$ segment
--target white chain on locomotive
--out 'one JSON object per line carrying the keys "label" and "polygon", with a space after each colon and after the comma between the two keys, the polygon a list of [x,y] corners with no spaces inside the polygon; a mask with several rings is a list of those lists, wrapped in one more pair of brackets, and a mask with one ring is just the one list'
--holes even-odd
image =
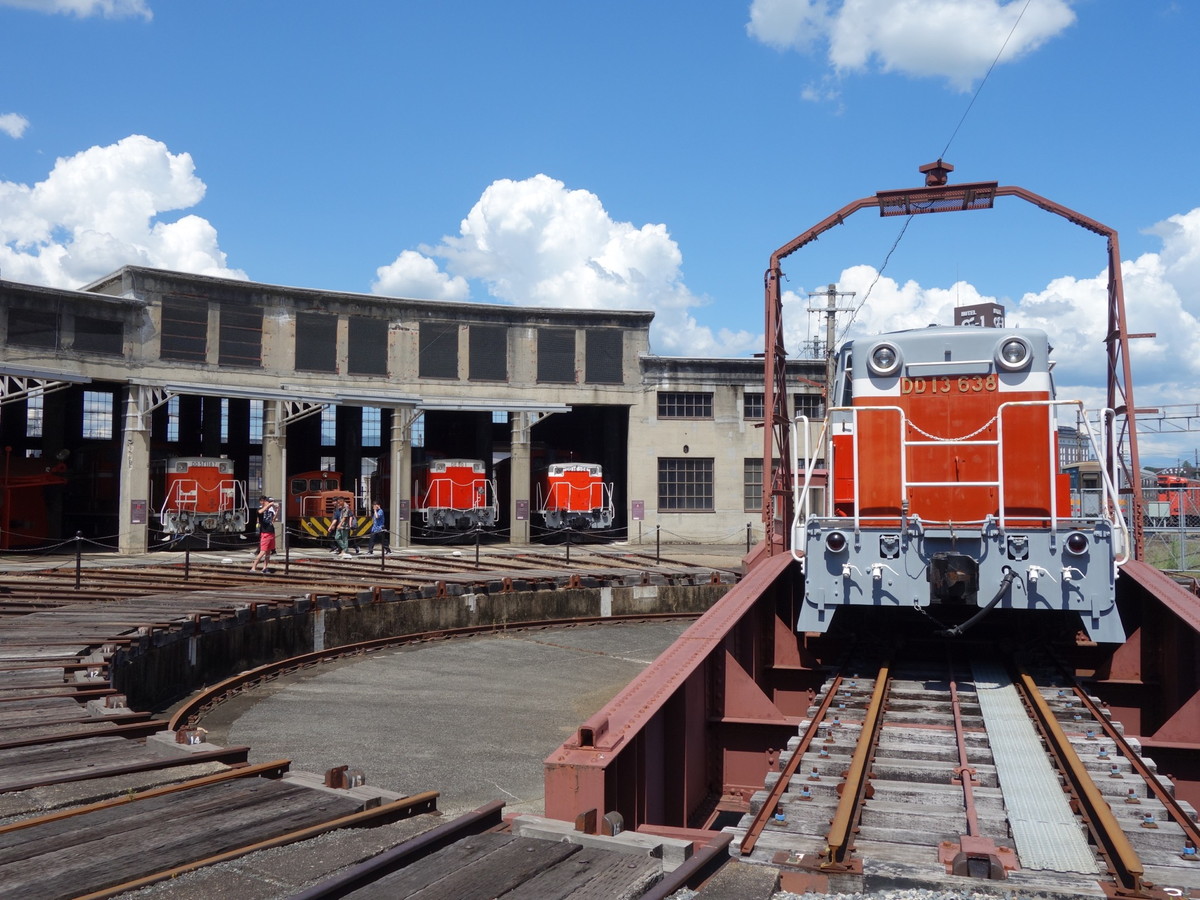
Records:
{"label": "white chain on locomotive", "polygon": [[1087,515],[1072,514],[1067,477],[1059,472],[1057,423],[1060,417],[1080,428],[1097,460],[1105,460],[1105,443],[1113,440],[1113,414],[1103,410],[1094,429],[1080,401],[1055,399],[1046,333],[1032,329],[933,326],[848,342],[839,351],[829,409],[816,448],[826,448],[828,477],[822,499],[814,489],[814,463],[807,418],[797,417],[792,447],[804,448],[797,465],[796,510],[791,542],[805,573],[805,596],[797,626],[799,631],[825,632],[838,608],[849,606],[940,608],[958,607],[960,616],[992,608],[1076,611],[1092,640],[1118,643],[1126,638],[1115,605],[1116,569],[1128,559],[1129,535],[1120,511],[1115,473],[1103,471],[1103,500]]}

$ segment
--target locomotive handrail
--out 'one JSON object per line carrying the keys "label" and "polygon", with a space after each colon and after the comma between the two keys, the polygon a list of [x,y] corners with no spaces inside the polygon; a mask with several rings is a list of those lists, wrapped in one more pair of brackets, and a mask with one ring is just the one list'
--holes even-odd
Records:
{"label": "locomotive handrail", "polygon": [[[1131,542],[1127,524],[1121,514],[1118,492],[1107,470],[1102,466],[1098,469],[1104,481],[1104,495],[1106,502],[1100,512],[1104,519],[1112,524],[1121,538],[1120,554],[1114,552],[1114,565],[1119,566],[1128,561]],[[1105,448],[1102,441],[1098,443],[1089,423],[1081,400],[1059,400],[1044,400],[1011,401],[1000,406],[1000,412],[1007,407],[1031,406],[1075,406],[1078,411],[1077,419],[1097,459],[1104,459]],[[1051,502],[1052,530],[1056,531],[1058,518],[1055,504]],[[1050,452],[1053,459],[1055,429],[1049,429]],[[1052,480],[1059,471],[1056,459],[1050,470]],[[1001,528],[1005,525],[1003,494],[1001,498]],[[1099,411],[1102,418],[1112,415],[1112,411],[1106,408]],[[997,431],[1002,431],[1002,419]],[[1001,453],[1000,464],[1002,472],[1003,461]]]}
{"label": "locomotive handrail", "polygon": [[[789,552],[795,560],[801,563],[803,572],[805,564],[803,555],[798,549],[797,532],[801,523],[808,520],[809,499],[812,479],[816,467],[811,451],[811,431],[809,427],[809,416],[798,415],[793,418],[791,425],[792,434],[790,446],[798,446],[795,433],[797,426],[803,426],[805,457],[806,462],[803,485],[793,478],[793,514],[791,528]],[[830,418],[823,419],[816,446],[824,446]],[[826,485],[826,498],[830,495],[831,484],[827,474]],[[831,471],[827,460],[827,472]]]}
{"label": "locomotive handrail", "polygon": [[[1048,412],[1057,406],[1074,406],[1079,410],[1082,429],[1097,459],[1104,459],[1104,440],[1098,440],[1086,418],[1082,400],[1013,400],[1000,404],[994,419],[997,436],[993,439],[953,438],[955,444],[995,446],[997,450],[997,479],[983,481],[909,481],[907,474],[907,452],[899,453],[901,501],[906,499],[910,487],[997,487],[999,517],[957,521],[956,526],[979,525],[998,520],[1001,532],[1017,523],[1049,519],[1051,533],[1057,533],[1062,523],[1091,521],[1084,517],[1059,517],[1055,476],[1059,469],[1055,447],[1056,431],[1050,418],[1047,429],[1047,455],[1052,463],[1047,467],[1049,480],[1048,516],[1007,514],[1004,489],[1003,418],[1007,408],[1044,406]],[[812,459],[807,416],[796,416],[792,423],[792,446],[797,446],[796,427],[804,426],[805,455],[804,480],[794,483],[791,555],[799,561],[804,560],[797,539],[802,523],[813,517],[808,508],[815,463]],[[900,416],[900,440],[902,448],[948,441],[928,435],[929,440],[909,439],[906,433],[911,425],[903,409],[897,406],[830,407],[818,438],[818,445],[822,444],[837,413],[848,415],[852,433],[858,436],[860,414],[865,410],[871,412],[894,411]],[[1119,566],[1128,561],[1130,544],[1128,528],[1121,514],[1117,492],[1109,472],[1101,466],[1105,499],[1101,513],[1120,536],[1120,552],[1114,552],[1114,565]],[[860,439],[852,443],[853,511],[846,522],[857,534],[861,529],[860,498],[861,468]],[[833,479],[834,452],[831,445],[826,467],[828,472],[824,514],[816,519],[833,519],[834,484]],[[1116,417],[1106,408],[1099,413],[1112,424]],[[906,517],[902,515],[898,518],[903,525]]]}

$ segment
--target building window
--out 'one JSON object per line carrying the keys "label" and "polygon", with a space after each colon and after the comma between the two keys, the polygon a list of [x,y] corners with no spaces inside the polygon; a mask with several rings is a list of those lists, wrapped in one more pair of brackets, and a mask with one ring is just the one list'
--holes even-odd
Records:
{"label": "building window", "polygon": [[348,370],[350,374],[365,375],[388,375],[387,321],[382,319],[359,317],[350,317],[348,323]]}
{"label": "building window", "polygon": [[207,304],[164,298],[161,308],[160,335],[160,359],[199,363],[205,363],[207,356],[208,311]]}
{"label": "building window", "polygon": [[82,438],[89,439],[107,440],[113,438],[113,418],[114,398],[110,392],[83,391],[83,409]]}
{"label": "building window", "polygon": [[171,443],[178,442],[180,429],[180,397],[176,395],[169,398],[166,405],[166,440]]}
{"label": "building window", "polygon": [[658,510],[663,511],[713,511],[713,476],[714,462],[712,458],[658,458]]}
{"label": "building window", "polygon": [[454,379],[458,377],[458,325],[453,323],[437,322],[422,322],[420,326],[419,341],[419,377],[428,378],[449,378]]}
{"label": "building window", "polygon": [[331,405],[327,404],[322,407],[320,414],[320,425],[321,445],[324,447],[336,446],[336,409]]}
{"label": "building window", "polygon": [[595,384],[619,384],[623,382],[623,332],[618,329],[590,329],[585,332],[585,382]]}
{"label": "building window", "polygon": [[763,420],[765,417],[765,395],[762,393],[747,392],[743,394],[743,420]]}
{"label": "building window", "polygon": [[657,396],[657,415],[659,419],[670,418],[709,419],[713,417],[712,399],[714,395],[710,392],[690,392],[658,391]]}
{"label": "building window", "polygon": [[[744,458],[744,474],[743,478],[744,506],[744,511],[761,511],[763,506],[763,461],[761,457]],[[772,462],[772,466],[778,466],[780,460],[776,457]]]}
{"label": "building window", "polygon": [[810,419],[824,419],[824,399],[821,394],[809,393],[801,393],[793,395],[794,416],[804,416]]}
{"label": "building window", "polygon": [[376,447],[381,446],[381,409],[373,407],[362,407],[362,447]]}
{"label": "building window", "polygon": [[13,308],[8,311],[8,343],[22,346],[55,349],[58,345],[58,313]]}
{"label": "building window", "polygon": [[44,394],[41,388],[32,388],[26,398],[26,437],[43,437],[44,409]]}
{"label": "building window", "polygon": [[219,343],[219,366],[254,368],[261,366],[262,310],[238,308],[228,305],[222,305],[220,312]]}
{"label": "building window", "polygon": [[539,328],[537,332],[537,381],[544,383],[576,383],[575,365],[575,330],[560,328]]}
{"label": "building window", "polygon": [[336,361],[337,353],[337,316],[300,312],[296,316],[296,335],[295,350],[296,370],[314,372],[333,373],[337,371]]}
{"label": "building window", "polygon": [[763,505],[763,458],[745,458],[744,463],[744,476],[743,480],[744,496],[744,511],[761,510]]}
{"label": "building window", "polygon": [[425,446],[425,440],[424,417],[422,413],[414,414],[410,427],[410,440],[412,448],[421,448]]}
{"label": "building window", "polygon": [[503,326],[483,325],[471,325],[468,329],[469,356],[468,369],[468,378],[472,381],[506,381],[508,377],[507,362],[507,328]]}
{"label": "building window", "polygon": [[261,444],[263,440],[264,401],[255,399],[249,400],[249,442],[252,444]]}
{"label": "building window", "polygon": [[124,351],[123,339],[124,335],[123,323],[118,320],[110,320],[76,314],[73,347],[76,351],[102,355],[121,356]]}

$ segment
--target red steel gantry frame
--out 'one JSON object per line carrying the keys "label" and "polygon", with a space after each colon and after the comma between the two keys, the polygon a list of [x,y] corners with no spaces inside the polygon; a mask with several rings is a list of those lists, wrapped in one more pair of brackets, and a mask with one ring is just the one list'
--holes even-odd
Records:
{"label": "red steel gantry frame", "polygon": [[995,197],[1015,196],[1108,239],[1108,322],[1105,340],[1107,351],[1107,405],[1124,422],[1122,432],[1128,448],[1127,457],[1109,442],[1107,464],[1111,472],[1115,460],[1126,476],[1122,490],[1129,492],[1134,557],[1141,559],[1143,544],[1143,504],[1133,391],[1128,348],[1130,337],[1151,337],[1127,333],[1118,237],[1116,231],[1065,206],[1020,187],[985,182],[950,185],[947,176],[954,167],[940,160],[919,168],[926,178],[925,187],[886,191],[851,202],[773,252],[765,277],[765,398],[768,427],[764,428],[763,472],[771,474],[763,479],[763,514],[766,555],[790,551],[790,524],[794,511],[792,454],[786,380],[786,351],[783,339],[782,306],[782,261],[858,211],[876,206],[882,217],[993,208]]}
{"label": "red steel gantry frame", "polygon": [[[794,628],[804,589],[797,562],[771,540],[748,574],[605,707],[589,719],[545,760],[546,814],[586,829],[610,811],[619,814],[625,829],[710,840],[714,832],[694,829],[720,826],[721,816],[744,813],[809,709],[830,664],[843,651],[830,636],[798,634]],[[1139,739],[1174,783],[1178,796],[1200,806],[1200,614],[1195,595],[1139,559],[1126,563],[1117,584],[1117,600],[1128,638],[1123,645],[1082,644],[1076,648],[1075,670],[1108,705],[1113,717]],[[1109,405],[1126,416],[1133,472],[1138,469],[1134,415],[1116,232],[1027,191],[990,184],[945,187],[943,174],[950,169],[939,162],[923,169],[934,182],[923,189],[882,193],[850,204],[773,254],[767,281],[767,384],[775,412],[767,436],[766,466],[778,440],[782,473],[777,471],[766,496],[767,512],[791,512],[790,469],[778,284],[782,259],[858,210],[877,205],[886,216],[922,211],[987,208],[995,196],[1016,195],[1109,239]],[[1140,480],[1128,478],[1140,548]]]}

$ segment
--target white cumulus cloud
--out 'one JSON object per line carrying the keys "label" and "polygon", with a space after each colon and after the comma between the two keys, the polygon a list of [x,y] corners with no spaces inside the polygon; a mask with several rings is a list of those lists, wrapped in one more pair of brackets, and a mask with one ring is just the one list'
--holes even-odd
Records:
{"label": "white cumulus cloud", "polygon": [[0,181],[0,271],[6,279],[59,287],[80,287],[128,263],[224,277],[246,278],[244,272],[228,268],[213,225],[201,217],[189,214],[173,222],[156,220],[161,213],[189,208],[202,200],[206,186],[195,174],[190,154],[172,154],[163,143],[134,134],[106,147],[94,146],[71,157],[58,159],[46,179],[32,186]]}
{"label": "white cumulus cloud", "polygon": [[106,18],[116,18],[139,17],[149,21],[153,16],[145,0],[0,0],[0,5],[36,11],[45,13],[73,15],[79,18],[98,16]]}
{"label": "white cumulus cloud", "polygon": [[29,124],[28,120],[24,117],[15,113],[7,113],[5,114],[0,114],[0,131],[6,134],[13,139],[20,139],[23,135]]}
{"label": "white cumulus cloud", "polygon": [[436,261],[413,250],[405,250],[391,263],[376,269],[376,280],[372,285],[372,292],[379,294],[424,299],[452,301],[464,301],[469,299],[470,289],[467,280],[460,276],[451,276],[441,271]]}
{"label": "white cumulus cloud", "polygon": [[[1043,0],[1030,4],[1017,0],[834,0],[752,0],[747,34],[775,49],[824,54],[836,74],[876,70],[913,76],[945,78],[956,90],[967,91],[987,70],[1004,47],[1000,62],[1011,62],[1032,52],[1073,24],[1076,18],[1067,0]],[[806,96],[827,95],[828,87],[806,89]]]}
{"label": "white cumulus cloud", "polygon": [[[763,338],[750,332],[722,330],[716,333],[698,323],[692,312],[706,302],[689,291],[682,278],[682,254],[663,224],[636,225],[612,220],[597,196],[585,190],[570,190],[561,182],[542,174],[520,181],[501,179],[490,185],[462,222],[459,235],[444,237],[439,245],[402,253],[393,264],[378,269],[375,292],[464,300],[459,282],[480,281],[492,298],[515,305],[568,308],[653,310],[656,314],[650,335],[655,351],[676,356],[737,355],[759,349]],[[443,259],[445,273],[432,262]]]}

